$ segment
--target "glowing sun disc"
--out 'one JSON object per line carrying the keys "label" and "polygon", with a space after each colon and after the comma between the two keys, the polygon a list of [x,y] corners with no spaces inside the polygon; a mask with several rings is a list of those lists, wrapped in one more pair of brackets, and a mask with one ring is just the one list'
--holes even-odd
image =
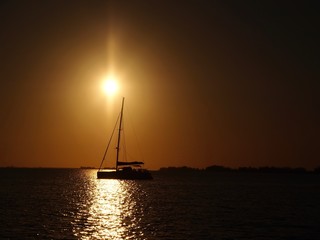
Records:
{"label": "glowing sun disc", "polygon": [[102,87],[105,93],[109,95],[112,95],[117,91],[118,87],[117,82],[114,80],[110,79],[108,80],[107,80],[104,82]]}

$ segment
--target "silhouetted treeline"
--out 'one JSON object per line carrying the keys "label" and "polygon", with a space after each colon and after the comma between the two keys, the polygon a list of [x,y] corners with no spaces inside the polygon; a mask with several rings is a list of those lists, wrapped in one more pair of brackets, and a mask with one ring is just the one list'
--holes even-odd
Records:
{"label": "silhouetted treeline", "polygon": [[306,173],[313,173],[320,174],[320,167],[315,168],[313,171],[309,171],[304,168],[300,167],[299,168],[281,167],[267,167],[269,166],[256,168],[254,167],[247,167],[231,168],[223,166],[217,165],[212,165],[214,166],[209,166],[204,169],[193,168],[185,166],[181,167],[166,167],[160,168],[161,173],[162,172],[214,172],[248,172],[269,173],[297,173],[301,174]]}
{"label": "silhouetted treeline", "polygon": [[316,167],[318,168],[315,168],[313,172],[317,174],[320,174],[320,167]]}
{"label": "silhouetted treeline", "polygon": [[306,169],[302,168],[293,168],[285,167],[281,168],[275,167],[264,167],[256,168],[246,167],[242,167],[237,169],[239,170],[237,171],[248,172],[255,172],[272,173],[306,173],[308,172]]}
{"label": "silhouetted treeline", "polygon": [[165,172],[188,172],[201,171],[201,170],[197,168],[193,168],[185,166],[181,167],[166,167],[160,168],[160,171]]}
{"label": "silhouetted treeline", "polygon": [[227,167],[216,165],[212,165],[214,166],[210,166],[205,169],[205,171],[216,172],[228,172],[236,170],[228,167]]}

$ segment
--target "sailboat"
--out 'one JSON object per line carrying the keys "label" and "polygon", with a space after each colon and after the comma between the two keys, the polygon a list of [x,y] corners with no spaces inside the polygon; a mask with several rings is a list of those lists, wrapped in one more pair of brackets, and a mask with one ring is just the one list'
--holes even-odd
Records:
{"label": "sailboat", "polygon": [[[152,176],[149,171],[141,167],[145,162],[135,161],[129,162],[119,161],[120,145],[121,134],[122,130],[123,114],[124,102],[124,98],[122,98],[122,102],[120,114],[115,127],[113,131],[102,160],[99,168],[97,174],[97,179],[115,179],[138,180],[151,180]],[[116,152],[116,156],[115,169],[109,170],[111,169],[106,169],[102,168],[105,159],[110,145],[111,140],[114,134],[115,129],[117,125],[118,121],[119,121],[118,136],[117,141]],[[119,119],[120,117],[120,122]]]}

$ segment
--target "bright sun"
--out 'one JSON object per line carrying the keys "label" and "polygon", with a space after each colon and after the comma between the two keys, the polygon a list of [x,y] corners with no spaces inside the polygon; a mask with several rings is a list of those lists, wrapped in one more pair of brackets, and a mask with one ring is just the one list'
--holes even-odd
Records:
{"label": "bright sun", "polygon": [[113,79],[110,79],[110,78],[105,81],[104,81],[102,86],[103,90],[106,94],[111,95],[115,94],[118,88],[117,82]]}

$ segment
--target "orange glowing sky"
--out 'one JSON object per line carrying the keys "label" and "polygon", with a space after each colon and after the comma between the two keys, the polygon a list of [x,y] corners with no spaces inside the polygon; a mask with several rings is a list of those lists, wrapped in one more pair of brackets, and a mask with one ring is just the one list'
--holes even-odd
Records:
{"label": "orange glowing sky", "polygon": [[[126,103],[132,116],[147,168],[152,169],[169,166],[186,166],[202,168],[213,164],[233,167],[246,166],[282,166],[314,168],[320,165],[319,142],[319,36],[317,24],[319,20],[318,8],[309,4],[281,4],[268,1],[261,3],[234,1],[200,1],[179,1],[172,3],[164,1],[36,1],[31,4],[26,1],[7,1],[1,4],[0,12],[1,16],[0,127],[0,166],[35,167],[62,167],[99,166],[110,133],[119,110],[122,96],[126,96]],[[111,72],[118,78],[119,88],[116,95],[108,98],[101,89],[101,80]]]}

